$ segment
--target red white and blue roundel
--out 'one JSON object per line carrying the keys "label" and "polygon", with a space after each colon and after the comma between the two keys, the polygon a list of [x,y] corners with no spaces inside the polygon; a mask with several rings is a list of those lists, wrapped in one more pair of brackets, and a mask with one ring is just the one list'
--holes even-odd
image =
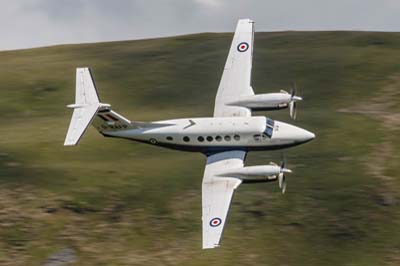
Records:
{"label": "red white and blue roundel", "polygon": [[242,42],[238,44],[237,49],[239,52],[246,52],[249,48],[249,44],[246,42]]}
{"label": "red white and blue roundel", "polygon": [[222,222],[223,221],[219,218],[218,217],[211,219],[209,224],[210,224],[211,227],[215,227],[219,226]]}

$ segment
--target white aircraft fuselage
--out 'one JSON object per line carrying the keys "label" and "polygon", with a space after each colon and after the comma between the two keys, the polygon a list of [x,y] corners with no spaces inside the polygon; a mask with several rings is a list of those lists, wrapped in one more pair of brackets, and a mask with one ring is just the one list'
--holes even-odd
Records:
{"label": "white aircraft fuselage", "polygon": [[290,93],[284,90],[279,92],[256,94],[251,85],[251,76],[254,34],[254,22],[249,19],[242,19],[238,22],[222,75],[215,100],[213,117],[197,118],[187,118],[148,122],[132,121],[113,111],[110,105],[100,102],[99,96],[89,68],[76,68],[75,104],[67,106],[74,109],[64,145],[69,146],[76,146],[91,123],[103,136],[122,138],[178,150],[200,152],[207,156],[202,185],[202,223],[203,241],[202,248],[218,248],[234,190],[242,183],[252,183],[276,181],[283,194],[286,190],[286,173],[291,173],[284,160],[280,165],[272,162],[266,165],[245,166],[245,159],[248,151],[273,150],[291,147],[307,142],[315,138],[314,134],[302,128],[262,116],[252,116],[255,111],[270,111],[288,108],[290,117],[295,119],[297,102],[302,101],[302,97],[296,96],[296,85],[293,86]]}
{"label": "white aircraft fuselage", "polygon": [[282,122],[273,120],[269,118],[261,116],[254,117],[188,118],[158,121],[154,122],[148,127],[114,131],[115,127],[111,121],[108,129],[103,127],[101,131],[104,136],[124,138],[178,150],[190,151],[207,153],[232,150],[243,150],[247,151],[280,149],[295,146],[309,141],[316,137],[314,134],[304,129]]}

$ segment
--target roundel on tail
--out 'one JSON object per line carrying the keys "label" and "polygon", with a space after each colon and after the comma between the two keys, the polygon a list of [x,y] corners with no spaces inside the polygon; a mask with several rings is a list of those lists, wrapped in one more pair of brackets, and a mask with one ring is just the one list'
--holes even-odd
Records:
{"label": "roundel on tail", "polygon": [[219,218],[218,217],[211,219],[209,224],[210,224],[211,227],[215,227],[219,226],[222,222],[223,221]]}
{"label": "roundel on tail", "polygon": [[239,52],[246,52],[249,48],[249,44],[246,42],[242,42],[238,44],[237,49]]}

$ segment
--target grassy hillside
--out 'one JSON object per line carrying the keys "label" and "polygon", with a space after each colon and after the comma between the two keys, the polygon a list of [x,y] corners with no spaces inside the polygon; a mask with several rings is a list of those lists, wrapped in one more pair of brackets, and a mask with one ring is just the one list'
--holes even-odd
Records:
{"label": "grassy hillside", "polygon": [[[3,123],[0,129],[0,265],[49,265],[58,260],[64,265],[259,265],[400,265],[400,170],[399,165],[400,133],[400,33],[336,32],[256,33],[253,73],[253,87],[257,93],[287,89],[295,79],[305,100],[301,102],[297,122],[290,122],[287,110],[267,113],[273,118],[293,123],[316,133],[318,137],[313,142],[285,151],[289,165],[295,172],[289,176],[287,194],[281,195],[276,184],[242,185],[234,197],[221,249],[201,251],[201,183],[205,160],[200,154],[173,151],[116,139],[105,139],[91,128],[77,147],[65,149],[62,145],[72,112],[64,107],[74,101],[75,67],[88,66],[92,68],[102,101],[112,104],[115,110],[132,119],[149,120],[212,115],[214,98],[233,34],[202,34],[151,40],[60,46],[18,51],[0,52],[0,108]],[[263,164],[280,160],[281,152],[259,152],[248,155],[247,165]]]}

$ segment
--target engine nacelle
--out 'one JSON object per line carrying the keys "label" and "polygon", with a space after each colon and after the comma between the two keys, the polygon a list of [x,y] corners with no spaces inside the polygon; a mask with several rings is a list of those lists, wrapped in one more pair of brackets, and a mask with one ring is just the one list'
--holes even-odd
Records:
{"label": "engine nacelle", "polygon": [[233,106],[238,106],[245,107],[249,108],[253,110],[275,110],[287,108],[292,100],[292,95],[286,92],[282,91],[282,92],[278,93],[256,94],[258,95],[245,96],[241,97],[240,100],[228,103],[226,105]]}
{"label": "engine nacelle", "polygon": [[280,166],[273,164],[269,165],[257,166],[241,167],[243,168],[232,169],[219,174],[217,176],[226,177],[233,177],[241,179],[244,182],[268,182],[277,180],[278,177],[282,170]]}

